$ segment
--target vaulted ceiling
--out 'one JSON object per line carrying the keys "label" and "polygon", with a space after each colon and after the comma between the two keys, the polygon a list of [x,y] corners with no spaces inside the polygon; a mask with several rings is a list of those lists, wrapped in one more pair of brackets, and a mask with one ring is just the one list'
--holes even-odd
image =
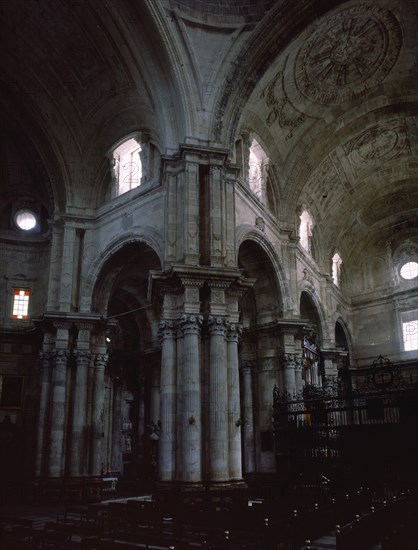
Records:
{"label": "vaulted ceiling", "polygon": [[49,188],[57,209],[94,207],[99,204],[109,179],[107,150],[124,135],[141,128],[164,154],[175,154],[179,144],[191,139],[230,149],[241,130],[253,132],[270,157],[271,177],[278,200],[276,216],[285,224],[296,227],[300,209],[308,206],[315,220],[315,230],[321,244],[319,254],[324,262],[335,247],[355,265],[365,248],[379,250],[398,241],[416,236],[418,203],[418,141],[417,137],[418,85],[417,9],[413,0],[362,2],[333,0],[202,2],[195,0],[15,0],[1,4],[0,106],[3,123],[32,144],[46,171],[37,184]]}

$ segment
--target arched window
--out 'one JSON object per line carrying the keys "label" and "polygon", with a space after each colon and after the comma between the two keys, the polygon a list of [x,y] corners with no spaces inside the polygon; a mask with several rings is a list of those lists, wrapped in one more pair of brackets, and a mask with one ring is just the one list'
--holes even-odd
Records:
{"label": "arched window", "polygon": [[115,191],[114,195],[120,195],[139,186],[141,182],[142,172],[142,166],[140,157],[141,147],[136,137],[132,137],[125,140],[112,151],[112,178]]}
{"label": "arched window", "polygon": [[342,259],[339,253],[337,252],[333,255],[332,262],[332,277],[334,284],[338,287],[339,287],[340,279],[340,275],[342,263]]}
{"label": "arched window", "polygon": [[265,202],[266,194],[266,182],[268,158],[265,152],[259,143],[253,138],[249,150],[249,166],[248,164],[249,184],[250,188],[260,201]]}
{"label": "arched window", "polygon": [[301,223],[300,224],[299,231],[300,243],[303,248],[311,255],[311,244],[312,232],[314,224],[314,221],[310,213],[305,209],[300,216]]}

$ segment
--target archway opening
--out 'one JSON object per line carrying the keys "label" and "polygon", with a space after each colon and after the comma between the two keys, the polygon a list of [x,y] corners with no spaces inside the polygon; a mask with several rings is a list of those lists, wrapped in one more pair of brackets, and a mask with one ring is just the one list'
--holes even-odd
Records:
{"label": "archway opening", "polygon": [[160,269],[160,261],[154,250],[144,243],[128,243],[115,253],[104,266],[96,292],[96,305],[99,299],[107,301],[106,311],[108,319],[116,322],[116,329],[107,337],[109,360],[105,374],[106,396],[103,414],[104,422],[104,442],[102,446],[102,459],[103,469],[108,473],[119,477],[122,484],[126,484],[137,490],[151,490],[157,477],[158,464],[159,396],[159,378],[160,354],[155,344],[157,317],[152,305],[148,303],[148,277],[150,270]]}

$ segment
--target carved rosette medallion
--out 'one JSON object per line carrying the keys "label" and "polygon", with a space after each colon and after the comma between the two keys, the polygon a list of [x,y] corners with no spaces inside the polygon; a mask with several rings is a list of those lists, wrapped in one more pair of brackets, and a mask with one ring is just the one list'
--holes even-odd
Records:
{"label": "carved rosette medallion", "polygon": [[298,53],[295,68],[295,80],[298,87],[305,96],[321,104],[340,103],[352,99],[380,83],[389,73],[397,60],[401,46],[402,36],[400,27],[394,15],[383,7],[360,5],[342,10],[326,18],[306,41]]}
{"label": "carved rosette medallion", "polygon": [[404,155],[411,155],[406,122],[395,119],[387,122],[383,125],[378,125],[363,131],[357,136],[344,145],[344,151],[353,165],[360,167],[367,165],[379,163]]}
{"label": "carved rosette medallion", "polygon": [[401,120],[394,119],[367,129],[362,132],[343,145],[343,149],[350,164],[354,175],[356,177],[381,165],[386,162],[402,157],[407,157],[411,155],[411,149],[406,122]]}

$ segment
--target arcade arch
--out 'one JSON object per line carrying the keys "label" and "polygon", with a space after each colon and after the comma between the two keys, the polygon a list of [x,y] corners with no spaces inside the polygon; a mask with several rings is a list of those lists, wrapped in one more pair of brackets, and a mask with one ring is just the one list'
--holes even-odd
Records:
{"label": "arcade arch", "polygon": [[121,472],[124,479],[138,482],[142,488],[148,488],[157,475],[158,463],[157,445],[159,426],[159,398],[160,354],[155,343],[157,322],[157,315],[147,300],[149,270],[160,269],[160,261],[155,251],[144,242],[132,242],[126,244],[111,256],[103,266],[97,281],[92,303],[99,307],[99,301],[106,299],[107,319],[115,324],[114,330],[110,332],[106,338],[109,358],[105,373],[105,384],[106,390],[104,404],[105,415],[104,440],[101,452],[102,465],[105,470]]}

